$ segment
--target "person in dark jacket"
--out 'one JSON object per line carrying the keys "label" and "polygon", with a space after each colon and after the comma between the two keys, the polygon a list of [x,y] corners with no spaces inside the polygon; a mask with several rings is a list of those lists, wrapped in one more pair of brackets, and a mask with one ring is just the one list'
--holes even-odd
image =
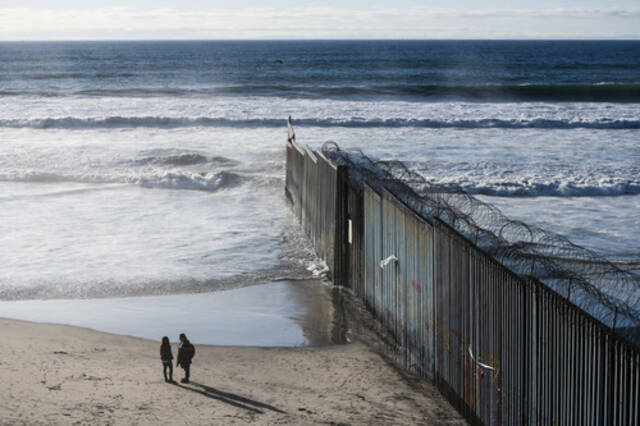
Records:
{"label": "person in dark jacket", "polygon": [[[165,382],[172,382],[173,367],[172,364],[173,357],[170,342],[167,336],[162,337],[162,342],[160,346],[160,354],[161,360],[163,364],[163,373]],[[169,376],[167,376],[167,368],[169,371]]]}
{"label": "person in dark jacket", "polygon": [[195,348],[189,341],[184,333],[179,335],[180,343],[178,346],[178,350],[177,361],[176,366],[180,366],[184,369],[185,377],[180,381],[183,383],[189,383],[190,367],[192,360],[195,355]]}

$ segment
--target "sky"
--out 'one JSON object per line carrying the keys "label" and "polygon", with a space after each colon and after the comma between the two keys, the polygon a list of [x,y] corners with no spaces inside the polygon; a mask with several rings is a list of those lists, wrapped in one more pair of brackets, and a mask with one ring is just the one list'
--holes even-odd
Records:
{"label": "sky", "polygon": [[0,0],[0,40],[55,40],[234,39],[636,39],[640,39],[640,2],[636,0],[601,1],[595,0],[486,0],[482,1],[456,0],[323,0],[236,0],[232,1],[202,0],[139,0],[135,2],[120,0]]}

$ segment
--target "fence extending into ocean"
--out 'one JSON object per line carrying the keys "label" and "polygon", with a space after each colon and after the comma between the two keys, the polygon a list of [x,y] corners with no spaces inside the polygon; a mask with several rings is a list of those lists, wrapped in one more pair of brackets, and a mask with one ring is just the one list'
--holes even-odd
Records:
{"label": "fence extending into ocean", "polygon": [[394,337],[403,354],[405,368],[430,379],[471,424],[640,425],[640,351],[636,345],[536,278],[515,273],[450,224],[436,217],[426,217],[394,192],[394,188],[359,173],[355,164],[340,164],[322,152],[299,146],[289,121],[286,155],[286,193],[300,222],[318,254],[329,266],[334,283],[350,289],[363,300],[379,321]]}

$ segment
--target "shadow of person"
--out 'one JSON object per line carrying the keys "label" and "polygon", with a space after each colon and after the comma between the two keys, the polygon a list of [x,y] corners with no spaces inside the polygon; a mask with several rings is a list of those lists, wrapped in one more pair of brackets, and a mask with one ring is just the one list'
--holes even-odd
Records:
{"label": "shadow of person", "polygon": [[286,412],[268,404],[253,400],[249,398],[227,392],[224,392],[211,387],[191,381],[190,384],[196,387],[182,385],[176,382],[172,382],[172,384],[183,389],[191,391],[202,395],[228,404],[240,408],[256,413],[262,414],[265,413],[258,408],[266,409],[280,413],[286,414]]}

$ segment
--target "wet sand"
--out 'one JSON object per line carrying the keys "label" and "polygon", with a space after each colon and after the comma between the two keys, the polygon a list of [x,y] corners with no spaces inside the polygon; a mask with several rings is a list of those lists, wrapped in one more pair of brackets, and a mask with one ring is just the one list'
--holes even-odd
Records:
{"label": "wet sand", "polygon": [[[348,344],[298,348],[218,347],[199,345],[192,369],[192,381],[189,385],[165,383],[162,376],[158,341],[108,334],[76,327],[32,323],[13,320],[0,320],[0,425],[37,424],[291,424],[464,424],[463,420],[433,387],[424,381],[408,377],[385,361],[369,344],[359,341]],[[181,370],[174,370],[174,378],[181,378]]]}
{"label": "wet sand", "polygon": [[173,341],[177,341],[178,334],[185,331],[195,343],[231,346],[315,346],[341,342],[334,339],[335,314],[335,310],[331,287],[318,280],[289,281],[285,280],[214,292],[137,297],[88,299],[64,299],[0,301],[0,316],[28,321],[80,326],[104,332],[158,340],[165,334]]}

